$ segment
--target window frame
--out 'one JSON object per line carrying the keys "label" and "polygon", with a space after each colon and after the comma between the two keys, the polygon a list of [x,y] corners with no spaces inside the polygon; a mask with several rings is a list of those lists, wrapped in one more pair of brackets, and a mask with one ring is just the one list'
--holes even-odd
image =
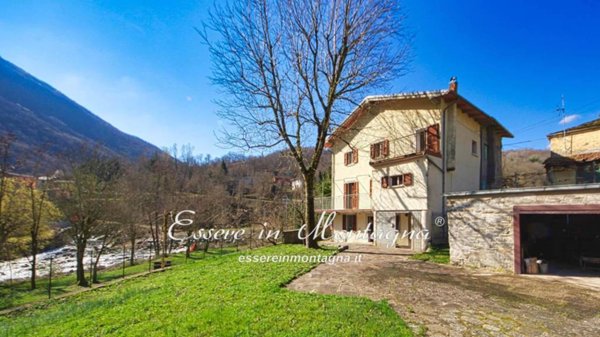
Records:
{"label": "window frame", "polygon": [[471,154],[474,156],[478,157],[479,155],[479,146],[478,141],[474,140],[472,140],[471,145]]}

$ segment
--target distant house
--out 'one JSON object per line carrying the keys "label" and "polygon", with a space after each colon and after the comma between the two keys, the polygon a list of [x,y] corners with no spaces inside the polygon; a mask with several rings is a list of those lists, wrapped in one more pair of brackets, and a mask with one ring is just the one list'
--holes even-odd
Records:
{"label": "distant house", "polygon": [[302,178],[294,178],[291,183],[291,187],[293,191],[298,191],[302,189],[303,187],[304,182]]}
{"label": "distant house", "polygon": [[562,131],[560,131],[547,135],[550,142],[551,155],[544,163],[546,169],[548,181],[553,185],[572,184],[593,183],[600,182],[600,118]]}
{"label": "distant house", "polygon": [[416,250],[426,249],[427,240],[393,235],[427,230],[435,243],[447,240],[442,226],[432,225],[435,218],[444,215],[444,193],[456,191],[472,191],[499,187],[501,183],[502,137],[513,137],[499,122],[457,93],[457,83],[452,81],[448,90],[430,91],[366,97],[331,136],[325,145],[332,149],[332,197],[326,202],[316,202],[323,210],[334,211],[338,214],[334,222],[334,237],[336,241],[359,242],[385,246],[405,247]]}

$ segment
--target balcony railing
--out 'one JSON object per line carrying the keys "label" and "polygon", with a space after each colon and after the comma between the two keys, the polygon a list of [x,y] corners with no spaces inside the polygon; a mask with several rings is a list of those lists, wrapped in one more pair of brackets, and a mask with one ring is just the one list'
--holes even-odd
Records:
{"label": "balcony railing", "polygon": [[360,193],[358,194],[354,194],[342,195],[334,197],[321,197],[315,198],[315,209],[322,210],[338,210],[361,209],[371,209],[371,196],[367,193]]}

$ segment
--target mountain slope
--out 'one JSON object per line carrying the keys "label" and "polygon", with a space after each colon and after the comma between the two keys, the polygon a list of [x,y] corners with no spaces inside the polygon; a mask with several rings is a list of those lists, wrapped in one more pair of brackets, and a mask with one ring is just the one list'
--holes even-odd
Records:
{"label": "mountain slope", "polygon": [[0,135],[11,133],[17,137],[13,152],[16,159],[23,161],[30,161],[37,149],[43,148],[47,152],[44,159],[46,168],[61,167],[59,157],[63,155],[68,155],[81,150],[82,146],[94,147],[104,154],[118,156],[130,160],[159,151],[157,147],[138,138],[124,133],[92,113],[49,85],[39,80],[6,60],[0,58]]}

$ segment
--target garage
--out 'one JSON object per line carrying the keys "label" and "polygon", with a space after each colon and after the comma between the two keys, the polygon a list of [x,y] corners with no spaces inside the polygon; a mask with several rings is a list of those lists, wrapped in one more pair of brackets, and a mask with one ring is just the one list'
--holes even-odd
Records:
{"label": "garage", "polygon": [[[451,262],[455,264],[513,272],[519,274],[544,272],[559,276],[591,276],[600,281],[600,184],[584,184],[577,185],[518,188],[465,192],[455,192],[446,194],[447,202],[447,217]],[[528,264],[534,264],[537,269],[528,269]]]}
{"label": "garage", "polygon": [[600,276],[600,207],[593,205],[534,205],[530,206],[514,206],[515,273],[523,273],[536,274],[540,273],[567,276]]}

